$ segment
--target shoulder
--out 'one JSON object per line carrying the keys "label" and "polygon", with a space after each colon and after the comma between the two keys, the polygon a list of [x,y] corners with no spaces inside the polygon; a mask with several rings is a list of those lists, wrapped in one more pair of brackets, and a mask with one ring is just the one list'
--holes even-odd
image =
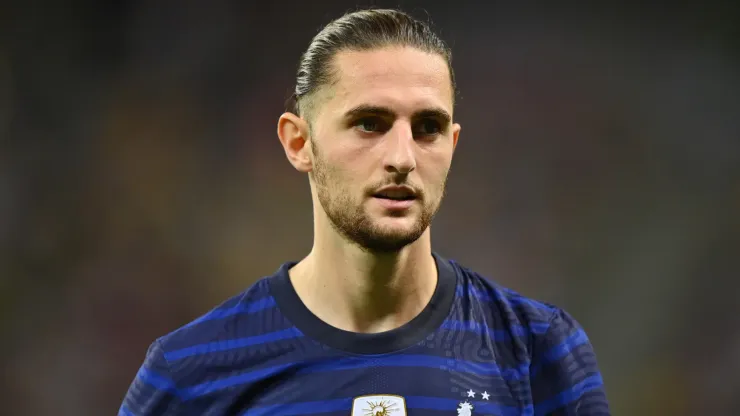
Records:
{"label": "shoulder", "polygon": [[572,315],[562,308],[554,304],[529,297],[497,283],[493,280],[454,261],[450,260],[458,275],[457,298],[465,311],[461,312],[470,314],[470,320],[481,320],[513,342],[530,357],[542,352],[544,345],[554,346],[560,344],[576,346],[589,342],[585,332],[580,324]]}
{"label": "shoulder", "polygon": [[259,320],[255,316],[266,312],[275,307],[275,302],[270,293],[269,289],[268,278],[261,278],[244,291],[224,301],[207,312],[182,326],[158,338],[155,342],[159,345],[165,359],[170,360],[188,352],[187,348],[199,345],[207,345],[212,341],[216,341],[226,335],[230,338],[235,334],[234,332],[246,322],[253,327]]}
{"label": "shoulder", "polygon": [[[609,414],[603,381],[592,344],[582,326],[567,312],[558,306],[530,298],[504,287],[481,275],[452,261],[458,275],[458,299],[472,317],[486,321],[489,327],[493,325],[496,336],[507,342],[520,362],[524,362],[530,383],[535,414],[573,414],[582,412],[595,415]],[[505,350],[499,349],[499,354],[505,359]]]}
{"label": "shoulder", "polygon": [[504,315],[509,323],[537,327],[536,332],[543,332],[555,316],[563,312],[559,307],[550,303],[532,298],[499,284],[489,277],[485,276],[462,265],[453,260],[449,260],[459,275],[457,293],[459,297],[481,309]]}
{"label": "shoulder", "polygon": [[177,329],[157,339],[154,343],[155,347],[151,352],[159,355],[158,360],[167,371],[175,386],[194,386],[209,382],[236,368],[246,369],[261,365],[268,355],[280,354],[283,350],[272,344],[300,335],[279,311],[270,290],[270,277],[263,277],[243,292],[226,300],[206,313]]}
{"label": "shoulder", "polygon": [[190,397],[190,390],[181,388],[185,386],[191,386],[208,380],[210,372],[204,371],[213,363],[218,365],[221,357],[211,358],[212,352],[221,351],[228,345],[231,337],[239,334],[241,328],[246,325],[236,323],[259,312],[269,311],[273,304],[267,285],[267,278],[263,278],[241,293],[225,301],[191,322],[153,341],[148,348],[144,361],[140,368],[125,397],[121,409],[122,414],[175,414],[183,402]]}
{"label": "shoulder", "polygon": [[190,372],[193,366],[200,366],[212,360],[203,358],[222,354],[228,349],[232,348],[233,340],[257,336],[269,330],[274,321],[271,317],[275,312],[275,301],[270,292],[269,280],[271,276],[259,279],[242,292],[231,297],[189,322],[159,337],[153,342],[150,353],[155,352],[174,377],[183,370]]}

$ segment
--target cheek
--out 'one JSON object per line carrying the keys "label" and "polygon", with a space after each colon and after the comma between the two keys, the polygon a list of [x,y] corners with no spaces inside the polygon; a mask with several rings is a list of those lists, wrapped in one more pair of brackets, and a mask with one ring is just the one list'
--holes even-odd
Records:
{"label": "cheek", "polygon": [[435,187],[441,186],[444,183],[450,168],[451,158],[447,153],[429,153],[424,156],[423,160],[418,161],[419,172],[426,186]]}
{"label": "cheek", "polygon": [[339,180],[349,185],[356,184],[361,184],[367,181],[372,175],[368,168],[372,163],[372,155],[365,149],[358,147],[354,148],[348,147],[339,150],[333,154],[331,162],[338,176],[340,176]]}
{"label": "cheek", "polygon": [[331,159],[333,160],[325,160],[326,164],[325,168],[328,178],[328,184],[332,192],[342,194],[346,197],[351,197],[355,194],[357,190],[362,190],[367,180],[368,176],[362,169],[360,164],[350,159],[342,160]]}

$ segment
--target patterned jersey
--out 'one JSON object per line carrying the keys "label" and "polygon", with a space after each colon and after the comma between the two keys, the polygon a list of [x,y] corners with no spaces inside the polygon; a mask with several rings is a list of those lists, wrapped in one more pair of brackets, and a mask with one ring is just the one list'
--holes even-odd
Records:
{"label": "patterned jersey", "polygon": [[274,275],[260,279],[243,293],[227,301],[196,320],[153,342],[119,409],[119,416],[200,415],[281,416],[285,415],[350,416],[609,415],[609,409],[592,345],[580,325],[567,313],[552,305],[534,301],[496,284],[474,272],[434,253],[438,273],[437,286],[430,302],[417,317],[397,329],[372,335],[338,330],[319,319],[305,307],[291,284],[288,271],[296,262],[284,263]]}

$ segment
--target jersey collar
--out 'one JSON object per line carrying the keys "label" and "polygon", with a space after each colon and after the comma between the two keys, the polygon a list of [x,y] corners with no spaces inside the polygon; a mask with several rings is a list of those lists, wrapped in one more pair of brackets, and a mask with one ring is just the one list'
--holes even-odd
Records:
{"label": "jersey collar", "polygon": [[437,268],[438,276],[437,285],[430,301],[416,317],[401,327],[381,333],[367,334],[345,331],[331,326],[310,312],[300,299],[290,280],[288,272],[297,262],[285,262],[269,280],[271,292],[281,312],[299,330],[308,337],[333,348],[355,354],[383,354],[401,350],[414,345],[439,328],[449,313],[453,304],[457,279],[455,271],[450,262],[437,254],[432,252]]}

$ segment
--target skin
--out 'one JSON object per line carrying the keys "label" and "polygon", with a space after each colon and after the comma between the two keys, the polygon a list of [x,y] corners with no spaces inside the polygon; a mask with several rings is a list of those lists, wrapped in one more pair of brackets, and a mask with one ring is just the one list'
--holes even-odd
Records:
{"label": "skin", "polygon": [[[453,94],[449,71],[443,57],[409,47],[386,47],[367,51],[342,51],[335,56],[333,62],[337,70],[337,83],[321,88],[316,97],[310,121],[291,113],[281,114],[277,131],[288,160],[300,172],[308,173],[313,203],[314,239],[311,252],[288,272],[295,289],[308,309],[325,322],[337,328],[352,332],[373,333],[387,331],[403,325],[418,315],[429,302],[437,285],[437,271],[431,252],[430,223],[443,198],[445,185],[461,126],[452,122]],[[407,210],[390,210],[372,195],[386,185],[407,185],[416,192],[417,198]]]}

